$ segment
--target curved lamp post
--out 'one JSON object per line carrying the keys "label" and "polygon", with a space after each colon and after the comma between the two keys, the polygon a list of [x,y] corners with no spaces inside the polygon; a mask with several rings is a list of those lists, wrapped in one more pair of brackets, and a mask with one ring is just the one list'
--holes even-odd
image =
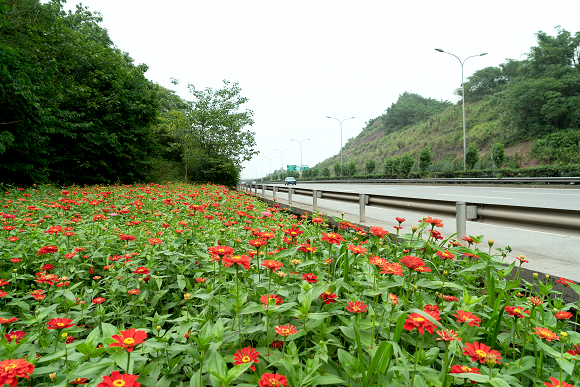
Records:
{"label": "curved lamp post", "polygon": [[275,156],[273,157],[266,157],[264,158],[269,159],[270,163],[270,174],[272,174],[272,164],[271,166],[272,159],[276,158]]}
{"label": "curved lamp post", "polygon": [[341,146],[340,155],[340,159],[341,167],[343,162],[342,155],[343,142],[342,137],[342,122],[350,119],[354,119],[356,117],[352,117],[341,120],[328,116],[325,117],[327,118],[336,120],[340,123],[341,139]]}
{"label": "curved lamp post", "polygon": [[455,55],[445,51],[440,48],[435,48],[436,51],[454,56],[458,59],[461,65],[461,73],[462,79],[461,83],[462,89],[462,103],[463,125],[463,137],[464,159],[464,172],[466,169],[466,138],[465,117],[465,111],[464,88],[464,64],[467,59],[474,57],[487,55],[487,53],[482,53],[477,55],[473,55],[465,58],[462,62],[460,58]]}
{"label": "curved lamp post", "polygon": [[302,160],[302,142],[304,142],[309,140],[311,139],[302,140],[302,141],[291,139],[291,141],[294,141],[299,142],[300,146],[300,176],[302,176],[302,165],[303,167]]}

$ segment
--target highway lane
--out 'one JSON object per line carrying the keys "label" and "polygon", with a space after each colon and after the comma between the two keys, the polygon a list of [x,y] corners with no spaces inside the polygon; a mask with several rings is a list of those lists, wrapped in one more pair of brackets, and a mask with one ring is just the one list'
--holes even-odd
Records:
{"label": "highway lane", "polygon": [[[550,208],[580,210],[580,186],[557,186],[546,188],[541,188],[517,186],[491,186],[439,185],[410,185],[388,184],[347,184],[313,183],[298,183],[295,187],[300,188],[359,193],[427,199],[455,201],[464,201],[470,203],[477,203]],[[274,184],[280,186],[285,184]]]}

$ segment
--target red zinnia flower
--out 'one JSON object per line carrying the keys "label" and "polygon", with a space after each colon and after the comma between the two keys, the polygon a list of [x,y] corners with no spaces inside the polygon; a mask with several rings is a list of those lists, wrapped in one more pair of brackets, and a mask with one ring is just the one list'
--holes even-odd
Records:
{"label": "red zinnia flower", "polygon": [[272,269],[273,272],[282,267],[283,267],[283,264],[281,262],[273,260],[265,260],[260,264],[264,267],[268,269]]}
{"label": "red zinnia flower", "polygon": [[140,293],[140,290],[138,289],[131,289],[133,290],[129,290],[128,293],[128,294],[135,295],[136,295]]}
{"label": "red zinnia flower", "polygon": [[355,246],[351,244],[346,248],[349,250],[354,254],[363,254],[368,251],[367,250],[367,249],[361,246],[362,245]]}
{"label": "red zinnia flower", "polygon": [[457,297],[448,295],[445,295],[441,293],[439,293],[439,297],[445,300],[445,301],[452,302],[457,302],[460,300]]}
{"label": "red zinnia flower", "polygon": [[310,283],[317,283],[317,279],[318,277],[312,273],[305,273],[307,274],[303,274],[302,277],[304,280]]}
{"label": "red zinnia flower", "polygon": [[101,297],[99,297],[92,300],[93,305],[94,304],[98,305],[106,301],[106,299]]}
{"label": "red zinnia flower", "polygon": [[406,319],[403,328],[412,331],[417,327],[419,334],[424,334],[425,329],[426,330],[433,335],[434,331],[435,325],[426,318],[420,314],[416,313],[413,313],[408,316],[410,318]]}
{"label": "red zinnia flower", "polygon": [[321,240],[329,242],[329,244],[335,244],[340,245],[340,242],[345,240],[344,239],[340,234],[334,233],[323,233],[322,236]]}
{"label": "red zinnia flower", "polygon": [[533,334],[538,335],[538,337],[545,339],[548,341],[554,340],[558,340],[559,336],[547,328],[543,328],[536,326],[534,329],[535,331],[529,333]]}
{"label": "red zinnia flower", "polygon": [[17,317],[13,317],[8,319],[2,318],[0,318],[0,325],[9,324],[13,322],[19,321]]}
{"label": "red zinnia flower", "polygon": [[[247,347],[237,351],[234,355],[234,365],[238,365],[250,362],[257,363],[259,362],[259,353],[255,349],[250,347]],[[254,365],[249,368],[253,371],[257,370]]]}
{"label": "red zinnia flower", "polygon": [[564,311],[559,311],[555,314],[555,318],[559,320],[566,320],[572,317],[573,316],[571,313]]}
{"label": "red zinnia flower", "polygon": [[[464,373],[468,373],[481,374],[478,368],[458,365],[452,365],[449,372],[451,374]],[[472,383],[476,383],[475,381],[471,381]]]}
{"label": "red zinnia flower", "polygon": [[139,387],[142,385],[136,381],[139,376],[137,375],[125,374],[121,375],[119,371],[113,371],[110,376],[107,375],[103,376],[103,381],[96,386],[99,387]]}
{"label": "red zinnia flower", "polygon": [[335,298],[336,300],[337,296],[335,293],[331,293],[328,291],[326,291],[319,296],[319,297],[324,304],[328,304],[335,303]]}
{"label": "red zinnia flower", "polygon": [[478,326],[481,321],[478,317],[470,312],[465,311],[461,310],[457,310],[457,314],[453,314],[452,316],[457,318],[457,322],[463,323],[467,322],[469,326]]}
{"label": "red zinnia flower", "polygon": [[452,259],[456,256],[454,255],[448,251],[437,251],[436,254],[437,255],[441,257],[443,259],[447,259],[454,260]]}
{"label": "red zinnia flower", "polygon": [[234,253],[234,249],[232,247],[228,246],[211,246],[213,247],[208,247],[208,251],[212,254],[222,256]]}
{"label": "red zinnia flower", "polygon": [[72,319],[66,318],[53,318],[46,324],[48,325],[47,329],[57,329],[59,330],[72,327],[75,325],[73,324],[72,323]]}
{"label": "red zinnia flower", "polygon": [[548,387],[574,387],[574,386],[568,383],[561,381],[560,381],[553,377],[550,377],[550,381],[548,382],[544,382],[544,385]]}
{"label": "red zinnia flower", "polygon": [[465,347],[462,348],[464,352],[463,353],[464,355],[471,356],[471,360],[475,362],[479,360],[481,364],[486,364],[486,358],[490,355],[494,355],[497,363],[500,364],[499,359],[503,358],[497,350],[491,350],[491,347],[485,345],[478,342],[471,343],[467,343]]}
{"label": "red zinnia flower", "polygon": [[524,313],[530,314],[530,312],[523,309],[524,308],[519,308],[512,306],[506,306],[504,310],[511,316],[522,318],[524,317],[523,314]]}
{"label": "red zinnia flower", "polygon": [[288,386],[287,380],[285,376],[279,374],[265,373],[264,373],[258,383],[259,383],[259,387],[279,387]]}
{"label": "red zinnia flower", "polygon": [[316,248],[311,246],[310,244],[305,243],[301,244],[297,251],[301,251],[306,253],[311,252],[316,252],[317,250]]}
{"label": "red zinnia flower", "polygon": [[384,236],[389,234],[389,231],[385,230],[381,227],[377,226],[371,226],[370,231],[374,236],[379,236],[377,237],[383,238]]}
{"label": "red zinnia flower", "polygon": [[564,287],[568,287],[571,285],[569,285],[570,283],[574,284],[574,282],[562,277],[561,277],[555,282],[563,284]]}
{"label": "red zinnia flower", "polygon": [[457,337],[459,333],[452,331],[454,330],[443,330],[439,331],[436,331],[437,335],[440,337],[435,340],[442,340],[446,342],[455,341],[459,341],[463,340],[459,337]]}
{"label": "red zinnia flower", "polygon": [[112,338],[118,342],[111,343],[108,347],[120,347],[125,348],[128,352],[132,352],[134,347],[144,342],[147,337],[147,333],[142,330],[136,330],[135,328],[131,328],[131,329],[120,331],[120,335],[113,335]]}
{"label": "red zinnia flower", "polygon": [[137,269],[133,271],[133,273],[138,274],[145,275],[150,273],[149,269],[146,267],[138,267]]}
{"label": "red zinnia flower", "polygon": [[580,343],[579,345],[575,345],[572,347],[573,349],[568,351],[569,354],[576,356],[576,355],[580,355]]}
{"label": "red zinnia flower", "polygon": [[8,343],[12,342],[13,339],[17,345],[22,339],[23,339],[26,334],[25,332],[21,331],[11,331],[7,334],[5,334],[5,337]]}
{"label": "red zinnia flower", "polygon": [[258,249],[268,243],[267,240],[261,239],[257,239],[255,240],[251,240],[249,243],[249,245],[257,249]]}
{"label": "red zinnia flower", "polygon": [[195,278],[196,282],[200,283],[204,283],[208,280],[204,278]]}
{"label": "red zinnia flower", "polygon": [[347,303],[347,305],[346,310],[352,313],[359,313],[366,312],[367,310],[367,305],[365,304],[360,301],[351,301]]}
{"label": "red zinnia flower", "polygon": [[234,256],[228,255],[223,258],[222,261],[224,263],[224,267],[228,267],[235,263],[242,266],[247,270],[250,266],[251,262],[251,258],[245,255],[238,255]]}
{"label": "red zinnia flower", "polygon": [[399,260],[399,262],[407,267],[412,270],[414,270],[417,268],[422,267],[426,264],[425,263],[421,258],[413,256],[404,256],[403,258]]}
{"label": "red zinnia flower", "polygon": [[160,239],[156,238],[151,238],[150,237],[149,242],[151,245],[155,245],[162,244],[162,241]]}
{"label": "red zinnia flower", "polygon": [[56,246],[48,245],[50,246],[45,246],[39,249],[37,255],[42,255],[50,253],[54,253],[58,252],[58,248]]}
{"label": "red zinnia flower", "polygon": [[290,228],[292,229],[283,229],[282,231],[286,234],[290,236],[292,237],[290,238],[295,238],[302,234],[304,232],[298,228],[294,227]]}
{"label": "red zinnia flower", "polygon": [[279,305],[283,303],[283,300],[281,296],[270,294],[266,295],[263,295],[260,299],[264,306],[266,306],[272,301],[270,300],[274,300],[275,305]]}
{"label": "red zinnia flower", "polygon": [[5,386],[3,385],[8,384],[12,387],[17,386],[18,382],[17,378],[22,378],[29,379],[29,375],[32,374],[35,367],[23,359],[7,359],[0,362],[0,386]]}
{"label": "red zinnia flower", "polygon": [[130,235],[120,234],[120,240],[123,241],[132,241],[136,240],[136,237],[134,235]]}
{"label": "red zinnia flower", "polygon": [[278,335],[286,337],[287,336],[297,333],[297,330],[295,326],[288,324],[284,326],[279,326],[275,327],[275,330]]}
{"label": "red zinnia flower", "polygon": [[88,383],[89,379],[87,378],[77,378],[70,382],[71,385],[83,385]]}
{"label": "red zinnia flower", "polygon": [[388,262],[381,268],[380,273],[387,274],[389,274],[403,276],[403,266],[397,263],[390,263]]}

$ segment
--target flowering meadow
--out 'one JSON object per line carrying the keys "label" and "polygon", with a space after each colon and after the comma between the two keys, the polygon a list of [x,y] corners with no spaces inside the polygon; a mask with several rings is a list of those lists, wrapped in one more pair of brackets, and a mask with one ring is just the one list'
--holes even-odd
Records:
{"label": "flowering meadow", "polygon": [[[520,266],[528,261],[522,256],[512,266],[503,263],[508,253],[481,236],[464,237],[466,246],[441,236],[441,220],[428,217],[414,221],[396,218],[390,231],[377,226],[366,230],[337,218],[339,229],[332,229],[323,216],[293,215],[276,205],[270,206],[247,194],[216,185],[157,184],[54,188],[46,186],[6,190],[1,198],[0,279],[0,386],[87,386],[105,387],[210,386],[441,386],[487,384],[494,387],[579,386],[580,335],[576,331],[575,305],[564,303],[561,290],[569,286],[578,291],[580,287],[562,277],[556,281],[535,275],[532,284],[518,278]],[[403,233],[402,224],[413,223],[410,233]]]}

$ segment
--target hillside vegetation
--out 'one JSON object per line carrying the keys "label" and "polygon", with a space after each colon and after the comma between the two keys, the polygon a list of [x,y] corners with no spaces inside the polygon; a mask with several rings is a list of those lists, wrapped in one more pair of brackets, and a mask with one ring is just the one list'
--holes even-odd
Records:
{"label": "hillside vegetation", "polygon": [[[465,83],[466,141],[469,145],[467,169],[516,168],[525,166],[578,164],[580,160],[580,31],[573,34],[557,26],[555,37],[540,31],[536,34],[538,45],[531,48],[525,60],[519,61],[510,59],[496,67],[486,67],[469,76]],[[347,141],[343,149],[343,167],[339,165],[340,153],[323,161],[306,173],[309,177],[324,176],[349,176],[368,173],[389,173],[393,163],[397,165],[399,174],[407,175],[413,171],[436,172],[446,169],[463,170],[463,141],[461,101],[455,104],[405,92],[380,116],[370,120],[358,136]],[[398,168],[404,157],[407,166]],[[454,92],[461,97],[461,87]],[[491,150],[495,149],[495,160]]]}

